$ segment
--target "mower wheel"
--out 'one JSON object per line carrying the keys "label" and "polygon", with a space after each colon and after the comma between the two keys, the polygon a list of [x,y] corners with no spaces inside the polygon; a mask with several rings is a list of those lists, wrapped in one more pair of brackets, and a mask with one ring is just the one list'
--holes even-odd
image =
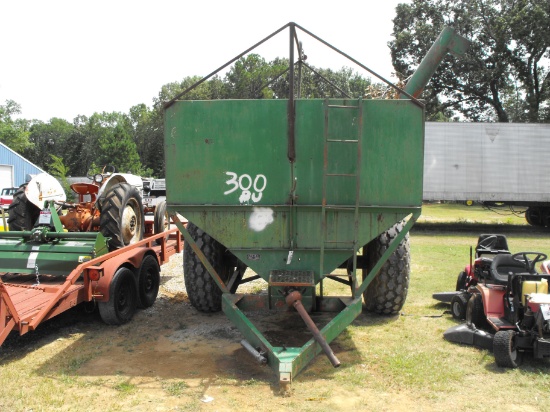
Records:
{"label": "mower wheel", "polygon": [[[410,249],[409,238],[408,233],[396,249],[382,267],[377,275],[370,284],[363,294],[365,305],[367,311],[385,315],[393,315],[399,313],[405,302],[408,290],[410,275]],[[367,244],[367,271],[363,271],[363,278],[369,273],[392,242],[403,229],[403,223],[400,222]]]}
{"label": "mower wheel", "polygon": [[469,293],[462,293],[453,297],[451,301],[451,309],[452,317],[457,320],[464,320],[466,316],[466,309],[468,301]]}
{"label": "mower wheel", "polygon": [[[154,234],[162,233],[163,232],[169,230],[170,224],[170,219],[167,213],[167,206],[165,200],[158,203],[155,208],[154,215]],[[162,243],[162,239],[156,239],[156,243],[160,245]]]}
{"label": "mower wheel", "polygon": [[109,291],[109,300],[106,302],[98,302],[98,306],[101,318],[106,324],[113,325],[120,325],[128,322],[133,317],[136,307],[138,298],[137,293],[137,288],[134,273],[128,268],[123,267],[118,269],[112,279]]}
{"label": "mower wheel", "polygon": [[28,200],[25,194],[26,183],[20,187],[13,196],[13,200],[8,209],[8,220],[7,220],[10,231],[27,231],[32,230],[40,213],[40,209]]}
{"label": "mower wheel", "polygon": [[461,271],[463,272],[460,272],[457,278],[456,289],[456,291],[466,290],[466,287],[467,275],[465,271]]}
{"label": "mower wheel", "polygon": [[[185,244],[183,256],[184,280],[188,296],[192,305],[198,310],[206,313],[213,312],[217,312],[221,310],[222,291],[218,286],[189,244]],[[233,255],[221,244],[193,223],[189,222],[186,228],[189,233],[214,269],[218,274],[223,282],[227,285],[231,284],[229,292],[234,294],[246,269],[246,265],[241,262]]]}
{"label": "mower wheel", "polygon": [[466,308],[466,321],[469,326],[473,325],[479,329],[488,329],[488,323],[484,311],[482,297],[480,293],[473,293],[469,299]]}
{"label": "mower wheel", "polygon": [[515,342],[516,332],[512,330],[500,330],[495,334],[493,344],[493,351],[495,358],[496,364],[500,367],[517,368],[521,363],[523,353],[518,351]]}
{"label": "mower wheel", "polygon": [[138,303],[138,307],[143,308],[147,308],[153,305],[157,297],[160,283],[160,268],[157,259],[151,255],[144,257],[139,271],[138,284],[138,294],[139,298]]}
{"label": "mower wheel", "polygon": [[114,186],[101,196],[99,202],[101,211],[100,216],[100,230],[103,235],[110,238],[109,243],[109,248],[112,251],[137,242],[143,239],[144,229],[144,215],[141,197],[137,188],[127,183],[123,182]]}

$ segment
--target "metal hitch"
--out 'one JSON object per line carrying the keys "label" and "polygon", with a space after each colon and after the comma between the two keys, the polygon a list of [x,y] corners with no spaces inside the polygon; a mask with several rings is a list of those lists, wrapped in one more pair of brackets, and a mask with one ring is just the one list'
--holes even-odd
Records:
{"label": "metal hitch", "polygon": [[327,356],[331,363],[335,368],[339,367],[341,363],[337,358],[330,347],[309,315],[303,305],[301,301],[302,297],[301,293],[297,291],[293,291],[287,295],[286,300],[287,304],[294,307],[300,315],[308,328],[312,333],[314,338],[321,347],[323,351]]}

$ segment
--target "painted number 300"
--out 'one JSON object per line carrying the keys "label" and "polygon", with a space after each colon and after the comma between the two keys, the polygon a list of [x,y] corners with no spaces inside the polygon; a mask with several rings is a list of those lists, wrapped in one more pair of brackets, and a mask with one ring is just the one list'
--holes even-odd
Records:
{"label": "painted number 300", "polygon": [[225,191],[224,195],[230,194],[240,189],[242,192],[239,198],[240,203],[246,203],[250,201],[257,202],[261,200],[263,191],[266,187],[267,183],[266,177],[262,174],[256,175],[254,179],[249,175],[245,174],[239,175],[233,172],[226,172],[226,175],[230,176],[230,179],[226,181],[226,185],[232,186],[229,190]]}

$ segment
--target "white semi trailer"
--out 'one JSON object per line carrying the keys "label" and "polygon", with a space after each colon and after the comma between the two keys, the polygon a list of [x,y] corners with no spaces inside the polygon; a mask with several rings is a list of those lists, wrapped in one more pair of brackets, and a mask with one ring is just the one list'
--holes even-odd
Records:
{"label": "white semi trailer", "polygon": [[487,123],[427,122],[425,137],[424,180],[424,200],[429,201],[439,200],[464,202],[469,201],[479,202],[491,206],[498,204],[522,207],[525,211],[525,217],[529,224],[537,226],[550,226],[550,124]]}

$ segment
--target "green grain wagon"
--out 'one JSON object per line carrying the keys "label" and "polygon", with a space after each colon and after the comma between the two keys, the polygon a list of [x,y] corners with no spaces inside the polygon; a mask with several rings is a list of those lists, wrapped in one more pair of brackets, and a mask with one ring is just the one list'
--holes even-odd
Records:
{"label": "green grain wagon", "polygon": [[[447,51],[464,52],[466,42],[449,29],[442,34],[404,91],[390,85],[400,93],[401,100],[374,100],[358,98],[324,99],[221,100],[207,101],[173,100],[165,106],[165,153],[168,208],[173,218],[177,212],[190,221],[187,227],[177,224],[185,237],[184,266],[185,282],[191,303],[199,310],[206,312],[224,311],[246,338],[243,344],[260,362],[269,364],[278,374],[280,382],[285,385],[320,351],[324,351],[334,366],[340,364],[328,345],[361,313],[363,294],[367,309],[380,313],[397,313],[405,303],[410,271],[408,232],[421,213],[422,197],[424,134],[424,106],[416,98]],[[312,338],[302,347],[273,346],[246,315],[245,311],[258,309],[291,311],[296,308],[313,334]],[[268,283],[267,293],[248,295],[235,293],[247,266]],[[294,23],[289,23],[273,34],[289,28],[290,62],[294,62],[294,48],[300,49],[296,28],[319,40],[316,36]],[[329,279],[349,285],[350,296],[326,296],[322,285]],[[309,316],[310,312],[335,312],[332,320],[319,330]],[[296,77],[291,63],[289,79]],[[292,81],[289,96],[296,95]],[[348,56],[321,40],[326,45],[343,55]]]}

